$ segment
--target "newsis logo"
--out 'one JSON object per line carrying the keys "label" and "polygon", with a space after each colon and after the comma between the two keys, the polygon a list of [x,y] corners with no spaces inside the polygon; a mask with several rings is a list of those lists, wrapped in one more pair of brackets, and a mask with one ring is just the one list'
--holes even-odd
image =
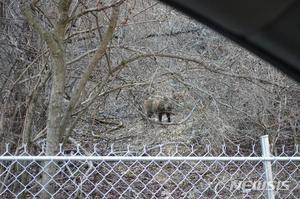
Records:
{"label": "newsis logo", "polygon": [[227,183],[219,182],[215,185],[214,190],[217,192],[224,187],[230,186],[229,190],[231,191],[240,190],[244,192],[252,191],[272,190],[276,191],[289,190],[290,181],[254,181],[256,180],[244,181],[234,180]]}

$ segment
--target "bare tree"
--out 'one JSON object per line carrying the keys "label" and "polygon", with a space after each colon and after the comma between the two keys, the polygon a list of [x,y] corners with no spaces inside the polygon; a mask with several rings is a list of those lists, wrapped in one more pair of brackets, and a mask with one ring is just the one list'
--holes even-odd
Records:
{"label": "bare tree", "polygon": [[[105,34],[90,63],[86,68],[81,77],[78,84],[74,90],[66,110],[64,110],[63,102],[65,90],[66,73],[65,50],[64,44],[65,34],[69,25],[72,22],[73,16],[69,16],[70,12],[71,0],[62,0],[57,3],[56,8],[57,12],[56,15],[59,16],[56,23],[51,31],[47,30],[39,21],[38,17],[34,15],[33,10],[36,8],[38,1],[27,2],[23,1],[22,4],[22,11],[28,22],[45,42],[48,46],[51,57],[51,71],[52,75],[51,82],[52,85],[48,112],[47,126],[46,155],[56,155],[59,150],[59,144],[65,134],[71,115],[88,80],[93,70],[99,61],[104,55],[108,45],[112,38],[117,22],[119,11],[120,2],[114,1],[112,3],[112,11],[110,19],[110,23]],[[42,184],[44,185],[49,184],[45,188],[49,193],[53,193],[53,185],[50,181],[49,175],[51,176],[56,172],[55,165],[51,164],[46,169],[42,179]],[[43,198],[49,197],[46,191],[41,194]],[[24,139],[23,142],[26,142],[30,136],[24,135]],[[31,130],[25,130],[24,134],[28,134]],[[31,114],[30,108],[26,115]],[[30,122],[30,118],[29,119],[24,122]]]}
{"label": "bare tree", "polygon": [[[193,142],[199,147],[210,142],[215,150],[219,149],[222,143],[241,143],[246,148],[262,134],[269,134],[275,152],[277,144],[286,143],[290,146],[299,143],[299,86],[258,58],[202,25],[181,14],[169,7],[152,0],[100,1],[63,0],[57,1],[31,0],[33,1],[11,2],[15,9],[12,11],[7,7],[9,19],[4,21],[3,47],[0,51],[5,67],[1,70],[0,83],[1,115],[0,119],[1,147],[7,142],[15,144],[17,153],[23,153],[21,143],[26,144],[29,150],[40,150],[46,143],[46,155],[54,155],[59,153],[59,143],[68,144],[82,144],[82,149],[89,148],[95,143],[100,143],[120,145],[129,143],[134,144],[144,144],[163,143],[176,141]],[[142,104],[149,95],[159,95],[169,98],[175,106],[173,123],[151,121],[147,120]],[[49,164],[44,172],[55,173],[55,166]],[[44,184],[49,180],[45,174],[42,178]],[[19,6],[22,10],[23,16],[19,14]],[[22,181],[26,185],[26,175]],[[51,185],[47,189],[51,191]]]}

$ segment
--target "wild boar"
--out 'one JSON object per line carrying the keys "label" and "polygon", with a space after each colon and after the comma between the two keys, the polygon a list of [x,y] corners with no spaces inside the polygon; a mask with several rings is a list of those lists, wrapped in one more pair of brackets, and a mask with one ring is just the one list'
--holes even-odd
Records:
{"label": "wild boar", "polygon": [[151,118],[153,114],[157,114],[159,122],[162,122],[162,118],[164,114],[167,116],[168,120],[168,122],[171,122],[171,116],[173,108],[173,107],[170,101],[167,97],[156,96],[152,96],[150,97],[144,101],[144,109],[147,115],[147,117]]}

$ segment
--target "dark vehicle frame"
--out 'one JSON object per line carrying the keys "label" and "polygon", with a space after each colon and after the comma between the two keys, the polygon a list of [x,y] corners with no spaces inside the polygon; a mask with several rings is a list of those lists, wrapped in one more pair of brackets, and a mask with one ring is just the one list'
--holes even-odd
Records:
{"label": "dark vehicle frame", "polygon": [[239,44],[255,54],[269,62],[274,66],[300,83],[300,1],[296,0],[253,0],[249,1],[235,0],[160,0],[176,8],[189,15]]}

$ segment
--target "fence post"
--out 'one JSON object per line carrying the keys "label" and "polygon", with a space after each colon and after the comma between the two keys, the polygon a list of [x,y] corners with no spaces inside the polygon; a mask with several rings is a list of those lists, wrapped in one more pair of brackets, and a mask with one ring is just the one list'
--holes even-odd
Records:
{"label": "fence post", "polygon": [[[272,185],[273,181],[272,172],[272,168],[271,161],[263,161],[263,165],[265,174],[265,180],[267,184],[267,191],[266,189],[267,197],[269,199],[275,199],[274,190]],[[262,152],[262,157],[271,157],[269,140],[268,135],[265,135],[260,137]]]}

